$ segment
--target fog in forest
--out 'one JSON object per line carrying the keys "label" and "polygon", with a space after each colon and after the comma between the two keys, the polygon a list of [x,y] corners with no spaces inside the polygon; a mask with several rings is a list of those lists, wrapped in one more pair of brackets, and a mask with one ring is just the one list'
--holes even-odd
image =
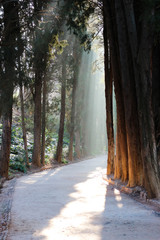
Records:
{"label": "fog in forest", "polygon": [[82,108],[79,112],[81,120],[81,134],[83,134],[84,143],[85,149],[85,155],[91,156],[95,155],[104,154],[107,150],[106,122],[105,99],[104,71],[103,61],[101,61],[101,52],[104,49],[100,49],[96,50],[94,49],[89,53],[83,52],[79,69],[78,84],[76,94],[76,103],[77,109],[79,105],[79,101],[82,101]]}

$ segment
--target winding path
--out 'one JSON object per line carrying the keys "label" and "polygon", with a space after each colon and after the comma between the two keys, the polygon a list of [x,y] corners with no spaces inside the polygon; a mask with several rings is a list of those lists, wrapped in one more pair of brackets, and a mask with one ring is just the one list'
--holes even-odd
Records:
{"label": "winding path", "polygon": [[80,162],[52,170],[48,170],[27,176],[22,177],[17,180],[13,200],[11,214],[11,222],[7,240],[30,240],[34,239],[41,240],[126,240],[160,240],[160,218],[155,215],[152,211],[147,209],[141,204],[136,202],[112,187],[107,186],[106,182],[102,180],[102,176],[105,172],[106,156],[100,157]]}

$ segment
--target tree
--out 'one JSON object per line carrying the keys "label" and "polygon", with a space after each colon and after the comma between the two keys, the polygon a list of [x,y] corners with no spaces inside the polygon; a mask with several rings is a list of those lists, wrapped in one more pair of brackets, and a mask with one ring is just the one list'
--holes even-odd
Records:
{"label": "tree", "polygon": [[[72,100],[71,115],[70,132],[70,140],[69,149],[68,158],[69,160],[73,160],[73,145],[75,133],[75,117],[76,111],[75,113],[76,107],[76,93],[78,78],[78,69],[80,61],[81,49],[79,41],[76,39],[75,43],[73,47],[73,57],[74,65],[73,76],[72,93]],[[79,157],[79,150],[77,148],[77,144],[76,146],[76,152],[78,152],[78,159]]]}
{"label": "tree", "polygon": [[16,43],[16,38],[18,22],[17,15],[18,9],[18,5],[17,1],[7,2],[3,1],[4,17],[3,15],[4,28],[2,40],[2,45],[1,50],[3,53],[4,58],[3,61],[3,72],[1,80],[2,81],[1,88],[1,98],[3,106],[2,109],[2,119],[3,127],[2,138],[2,142],[0,156],[0,175],[3,177],[8,177],[9,158],[10,154],[11,135],[12,115],[13,94],[14,84],[16,80],[15,64],[16,58],[16,49],[15,51]]}
{"label": "tree", "polygon": [[[112,15],[117,22],[113,22],[112,28],[115,29],[116,42],[118,46],[117,53],[120,63],[120,69],[123,98],[125,114],[125,120],[127,139],[129,175],[129,185],[142,184],[143,176],[145,180],[144,184],[150,197],[156,196],[159,197],[158,189],[159,183],[158,171],[155,169],[158,167],[155,153],[154,155],[155,147],[154,130],[152,116],[151,97],[149,89],[146,89],[150,86],[148,80],[150,77],[149,69],[150,57],[149,53],[150,46],[149,37],[150,35],[148,22],[143,15],[140,25],[136,25],[140,20],[141,15],[136,8],[133,7],[133,0],[129,4],[125,1],[113,2],[107,1],[106,7],[111,11]],[[146,6],[141,3],[141,8],[146,9]],[[113,42],[113,34],[111,38],[110,42]],[[144,100],[149,103],[145,106]],[[152,147],[148,149],[148,143]],[[142,168],[144,172],[144,176],[142,173]],[[146,151],[148,153],[146,159]],[[150,142],[152,138],[152,145]],[[140,38],[140,44],[138,41]],[[110,56],[113,58],[114,55]],[[143,163],[143,169],[142,166],[142,161]],[[147,80],[148,84],[146,86]]]}
{"label": "tree", "polygon": [[45,163],[45,138],[46,122],[46,102],[47,88],[47,84],[46,75],[43,79],[43,106],[42,110],[43,108],[42,113],[42,138],[41,153],[41,162],[44,167]]}
{"label": "tree", "polygon": [[23,90],[22,83],[20,86],[20,94],[21,110],[21,114],[22,128],[23,136],[24,146],[26,161],[26,166],[29,167],[29,159],[28,154],[27,139],[26,131],[25,120],[24,107],[24,103]]}
{"label": "tree", "polygon": [[[113,101],[112,103],[113,95],[113,80],[112,71],[110,51],[110,44],[108,40],[107,28],[106,24],[105,24],[104,24],[103,37],[104,35],[105,49],[104,57],[105,69],[106,69],[105,74],[105,88],[106,104],[107,122],[106,122],[108,141],[108,148],[107,173],[108,175],[114,173],[114,138],[113,119]],[[104,13],[104,23],[106,23],[107,20],[105,18],[106,18]]]}
{"label": "tree", "polygon": [[62,69],[61,86],[61,108],[60,119],[59,130],[58,141],[56,153],[55,159],[60,163],[62,162],[62,154],[63,140],[64,130],[65,114],[65,108],[66,92],[66,76],[67,78],[66,73],[66,54],[64,54],[63,57],[64,59],[62,61]]}

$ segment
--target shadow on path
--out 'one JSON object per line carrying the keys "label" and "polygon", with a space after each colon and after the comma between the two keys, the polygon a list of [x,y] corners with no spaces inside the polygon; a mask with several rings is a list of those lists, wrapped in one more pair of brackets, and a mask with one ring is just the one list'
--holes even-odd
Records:
{"label": "shadow on path", "polygon": [[11,219],[12,219],[9,231],[8,240],[12,240],[45,239],[65,240],[69,239],[78,240],[84,239],[101,240],[101,227],[99,224],[99,219],[104,209],[106,187],[102,182],[102,174],[105,170],[106,156],[93,159],[70,165],[64,167],[35,174],[19,179],[16,186],[13,203]]}

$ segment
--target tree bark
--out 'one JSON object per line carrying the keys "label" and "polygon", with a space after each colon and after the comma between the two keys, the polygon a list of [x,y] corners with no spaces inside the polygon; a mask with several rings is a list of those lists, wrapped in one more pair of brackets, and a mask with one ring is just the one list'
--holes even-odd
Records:
{"label": "tree bark", "polygon": [[[152,40],[151,42],[152,35],[151,26],[149,26],[148,20],[143,17],[143,19],[138,27],[141,31],[140,37],[138,34],[136,27],[136,21],[133,8],[133,1],[128,2],[127,0],[124,0],[126,13],[126,17],[128,26],[128,32],[131,49],[132,55],[132,59],[134,68],[134,72],[136,87],[138,110],[139,123],[140,127],[139,130],[141,142],[141,151],[143,164],[144,178],[144,183],[145,187],[148,192],[148,197],[156,197],[160,198],[160,176],[158,162],[157,157],[154,120],[152,106],[152,85],[151,80],[154,76],[155,70],[152,75],[151,62],[151,48]],[[156,66],[155,63],[152,62],[152,66]],[[144,11],[147,5],[144,5]],[[140,38],[140,44],[137,43]],[[156,97],[156,91],[155,94]]]}
{"label": "tree bark", "polygon": [[60,162],[58,163],[62,162],[62,157],[63,141],[64,130],[65,114],[65,107],[66,91],[66,65],[63,61],[62,70],[62,79],[61,96],[61,106],[60,123],[59,130],[58,141],[56,153],[56,158],[55,156],[56,161]]}
{"label": "tree bark", "polygon": [[21,110],[21,116],[22,126],[23,138],[24,146],[26,161],[26,166],[29,167],[29,160],[28,153],[27,140],[26,129],[25,125],[25,121],[24,106],[23,92],[23,88],[21,83],[20,85],[20,94]]}
{"label": "tree bark", "polygon": [[115,9],[117,25],[118,40],[119,46],[120,60],[120,64],[122,76],[122,88],[124,99],[125,114],[126,128],[127,138],[128,156],[128,160],[129,180],[128,185],[131,187],[138,185],[142,185],[142,176],[138,178],[137,172],[141,172],[138,166],[141,161],[140,147],[139,130],[138,116],[137,107],[137,103],[135,87],[134,78],[134,73],[132,64],[131,59],[131,55],[129,47],[126,29],[125,15],[124,14],[122,1],[115,1]]}
{"label": "tree bark", "polygon": [[10,157],[10,153],[11,137],[12,116],[12,111],[13,93],[13,89],[11,85],[11,89],[7,88],[7,92],[6,95],[9,96],[8,101],[6,98],[7,102],[5,104],[5,114],[3,111],[2,116],[2,122],[3,126],[2,133],[2,141],[0,155],[0,176],[8,178],[9,161]]}
{"label": "tree bark", "polygon": [[105,74],[105,87],[106,107],[106,125],[108,141],[108,151],[107,170],[107,174],[113,174],[114,172],[114,138],[113,119],[113,104],[112,100],[113,100],[112,96],[113,90],[112,86],[113,82],[112,72],[111,65],[110,46],[109,40],[108,38],[106,21],[107,21],[105,13],[105,9],[103,14],[104,20],[104,30],[103,34],[104,38],[104,50],[105,48],[104,54]]}
{"label": "tree bark", "polygon": [[[133,6],[134,0],[126,0],[114,1],[108,0],[103,3],[109,17],[108,18],[107,25],[111,47],[111,53],[117,108],[117,140],[116,159],[122,163],[123,159],[117,158],[117,154],[121,157],[126,144],[127,149],[124,151],[126,160],[128,155],[129,182],[129,186],[142,185],[143,181],[149,197],[155,197],[160,198],[160,176],[157,155],[157,148],[156,144],[155,131],[159,128],[153,124],[156,123],[155,114],[153,117],[153,111],[155,112],[159,105],[154,102],[159,101],[156,95],[152,95],[152,87],[151,83],[153,83],[154,89],[157,84],[153,77],[158,79],[157,74],[160,74],[154,68],[153,64],[154,60],[151,62],[152,33],[152,29],[147,18],[139,12],[136,5]],[[122,175],[125,174],[124,179],[127,179],[127,161],[124,161],[125,169],[122,165]],[[144,12],[149,8],[146,4],[141,2],[141,6]],[[115,163],[115,175],[118,175],[118,172],[117,163]],[[123,136],[124,144],[121,143],[120,136]],[[160,119],[158,115],[156,119]],[[124,149],[120,148],[123,145]],[[153,12],[149,14],[153,15]],[[154,110],[152,108],[154,105]]]}
{"label": "tree bark", "polygon": [[[121,129],[120,128],[119,118],[117,118],[117,128],[116,143],[116,150],[115,163],[114,178],[118,179],[122,178],[122,169],[123,171],[122,162],[122,157],[121,148],[120,133]],[[128,173],[128,168],[127,171]]]}
{"label": "tree bark", "polygon": [[[124,8],[126,23],[126,29],[128,36],[128,40],[130,48],[131,54],[130,59],[132,59],[132,69],[134,78],[133,79],[135,87],[136,97],[136,101],[137,99],[137,94],[136,83],[136,79],[139,78],[138,75],[137,71],[138,69],[136,65],[137,53],[137,44],[138,46],[137,37],[137,33],[136,22],[134,12],[133,4],[133,0],[123,0]],[[143,166],[142,157],[140,153],[140,155],[141,157],[137,159],[137,165],[136,169],[137,175],[137,184],[142,185],[143,185],[144,176],[143,175]],[[141,153],[141,144],[140,138],[139,136],[138,152]],[[137,120],[138,118],[138,103],[136,103],[137,105]],[[137,136],[139,131],[140,133],[140,127],[138,129]],[[138,124],[139,126],[139,122],[138,120]]]}
{"label": "tree bark", "polygon": [[119,62],[119,55],[118,40],[117,35],[115,18],[114,5],[112,1],[108,0],[104,2],[104,13],[106,17],[107,15],[107,21],[103,24],[106,24],[108,29],[108,37],[110,41],[111,54],[112,68],[114,81],[115,91],[116,100],[117,112],[117,130],[116,145],[115,170],[114,177],[117,178],[122,178],[122,181],[126,181],[128,178],[128,154],[127,147],[126,128],[125,119],[124,106],[122,89],[121,84],[121,74]]}
{"label": "tree bark", "polygon": [[40,72],[38,71],[41,71],[37,69],[36,71],[35,80],[35,92],[34,101],[35,105],[34,110],[34,145],[33,149],[32,162],[35,166],[40,167],[41,165],[41,97],[42,81],[42,77]]}
{"label": "tree bark", "polygon": [[42,77],[45,70],[46,64],[44,49],[40,49],[45,46],[37,43],[41,41],[42,36],[42,32],[40,28],[39,27],[39,23],[41,20],[41,10],[42,12],[44,2],[40,0],[34,0],[34,4],[35,22],[36,27],[35,31],[34,48],[34,61],[35,79],[34,88],[35,86],[34,103],[34,144],[33,148],[32,161],[33,165],[40,167],[41,165],[41,101],[42,81]]}
{"label": "tree bark", "polygon": [[141,41],[139,49],[138,58],[138,63],[140,78],[136,79],[136,83],[137,95],[139,111],[140,133],[142,149],[142,154],[144,173],[144,180],[145,187],[148,193],[148,196],[152,198],[156,197],[160,199],[160,176],[158,163],[157,154],[155,134],[155,129],[153,116],[152,103],[152,88],[151,84],[150,65],[151,42],[150,41],[149,27],[145,19],[142,22],[142,30]]}
{"label": "tree bark", "polygon": [[3,16],[4,24],[4,35],[2,38],[4,54],[4,70],[3,68],[4,74],[3,79],[1,79],[1,98],[3,106],[2,109],[2,122],[3,126],[2,135],[2,141],[0,153],[0,176],[8,178],[9,161],[10,157],[11,134],[12,118],[13,91],[14,87],[14,85],[13,84],[15,80],[15,42],[17,26],[18,19],[17,18],[17,1],[13,1],[11,2],[5,2],[3,3],[4,13],[4,18]]}
{"label": "tree bark", "polygon": [[71,120],[70,135],[70,141],[69,148],[68,159],[72,161],[73,159],[73,145],[74,137],[75,121],[75,108],[76,92],[76,86],[77,78],[77,74],[76,70],[78,69],[75,69],[74,72],[73,86],[72,93],[72,103],[71,116]]}
{"label": "tree bark", "polygon": [[46,77],[44,77],[43,82],[43,102],[42,117],[42,139],[41,154],[41,162],[44,167],[45,164],[45,137],[46,121],[46,98],[47,90],[46,81]]}
{"label": "tree bark", "polygon": [[160,80],[159,82],[160,76],[160,70],[159,66],[160,58],[160,47],[159,45],[157,46],[153,46],[152,53],[152,95],[153,109],[154,117],[155,131],[156,141],[157,151],[158,163],[160,169],[160,93]]}

